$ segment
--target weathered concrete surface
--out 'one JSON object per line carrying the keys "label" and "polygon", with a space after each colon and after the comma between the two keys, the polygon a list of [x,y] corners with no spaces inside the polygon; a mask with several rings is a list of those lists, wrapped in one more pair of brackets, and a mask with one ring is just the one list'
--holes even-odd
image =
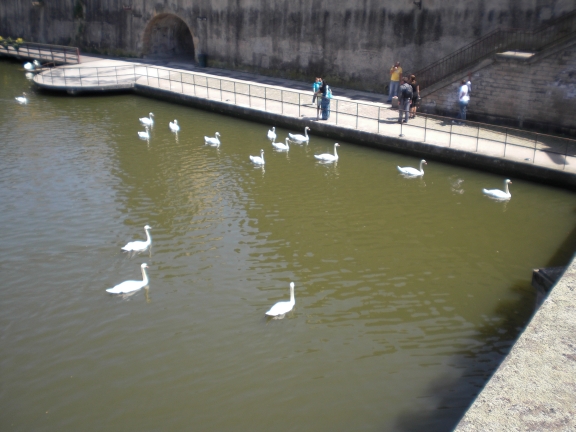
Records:
{"label": "weathered concrete surface", "polygon": [[208,61],[212,66],[251,71],[268,75],[309,80],[322,74],[334,85],[343,84],[351,88],[383,91],[389,80],[388,70],[394,61],[400,60],[406,71],[419,69],[499,27],[531,28],[574,9],[574,0],[478,0],[470,3],[457,0],[422,0],[420,9],[413,1],[377,0],[313,0],[302,2],[287,0],[44,0],[35,1],[2,0],[0,4],[0,36],[22,37],[30,41],[78,46],[84,50],[122,56],[167,55],[196,56],[200,53],[208,55]]}
{"label": "weathered concrete surface", "polygon": [[456,428],[455,432],[505,432],[521,431],[572,432],[576,430],[576,259],[571,262],[564,274],[535,315],[506,358]]}

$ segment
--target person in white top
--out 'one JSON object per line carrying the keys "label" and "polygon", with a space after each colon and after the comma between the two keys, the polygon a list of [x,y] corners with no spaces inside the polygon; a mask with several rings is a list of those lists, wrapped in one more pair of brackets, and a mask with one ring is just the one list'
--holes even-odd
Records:
{"label": "person in white top", "polygon": [[470,92],[471,82],[469,81],[462,80],[461,85],[458,92],[459,106],[459,113],[457,118],[461,120],[466,120],[466,112],[470,99]]}

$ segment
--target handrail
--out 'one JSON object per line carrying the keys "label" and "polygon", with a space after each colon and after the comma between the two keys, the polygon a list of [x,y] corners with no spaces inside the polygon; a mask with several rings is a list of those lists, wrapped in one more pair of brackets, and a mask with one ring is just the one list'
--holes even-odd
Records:
{"label": "handrail", "polygon": [[5,47],[0,46],[0,53],[31,59],[35,59],[54,62],[54,63],[67,64],[76,64],[80,63],[80,53],[79,48],[75,47],[56,45],[27,42],[23,42],[15,46],[13,45],[9,45]]}
{"label": "handrail", "polygon": [[428,87],[448,76],[472,65],[485,58],[504,50],[532,50],[537,51],[572,34],[576,33],[576,11],[572,11],[533,30],[511,29],[497,29],[420,70],[415,73],[421,89]]}
{"label": "handrail", "polygon": [[[359,102],[336,97],[331,102],[331,118],[327,123],[342,127],[390,136],[400,136],[405,139],[482,154],[545,166],[554,169],[576,171],[576,140],[505,127],[467,121],[457,125],[452,118],[418,113],[418,117],[407,124],[397,124],[398,113],[379,104]],[[275,114],[299,118],[315,119],[317,114],[316,106],[311,104],[312,92],[292,90],[213,76],[206,74],[145,65],[126,65],[103,67],[69,67],[52,69],[37,75],[34,79],[37,83],[68,89],[73,92],[79,89],[92,89],[124,85],[131,87],[135,85],[232,105],[242,106]]]}

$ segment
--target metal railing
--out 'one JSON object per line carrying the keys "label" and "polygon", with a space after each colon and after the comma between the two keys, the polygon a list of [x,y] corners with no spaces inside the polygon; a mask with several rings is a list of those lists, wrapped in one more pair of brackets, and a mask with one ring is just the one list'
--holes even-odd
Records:
{"label": "metal railing", "polygon": [[[398,124],[398,112],[376,103],[361,102],[335,97],[330,102],[331,115],[326,123],[340,127],[393,137],[401,137],[406,140],[519,161],[576,173],[576,140],[511,128],[467,121],[458,124],[451,118],[420,113],[406,124]],[[316,104],[312,103],[312,93],[217,77],[207,74],[141,65],[126,65],[115,67],[56,68],[37,75],[34,80],[40,83],[61,87],[92,89],[103,86],[117,86],[123,84],[141,86],[249,108],[290,117],[316,120],[318,115]]]}
{"label": "metal railing", "polygon": [[491,32],[466,46],[414,73],[416,74],[421,90],[433,84],[452,74],[463,70],[473,65],[479,61],[500,52],[508,50],[525,50],[538,51],[546,46],[576,34],[576,10],[533,30],[509,29],[498,29]]}
{"label": "metal railing", "polygon": [[36,59],[44,61],[47,61],[58,64],[76,64],[80,63],[80,52],[78,48],[74,47],[24,42],[16,46],[9,45],[6,47],[0,45],[0,54],[2,54],[30,59]]}

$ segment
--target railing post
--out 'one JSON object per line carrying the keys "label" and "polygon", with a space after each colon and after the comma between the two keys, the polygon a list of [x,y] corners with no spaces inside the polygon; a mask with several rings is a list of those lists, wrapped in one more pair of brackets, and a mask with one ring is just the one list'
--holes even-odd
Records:
{"label": "railing post", "polygon": [[298,103],[299,110],[298,114],[298,118],[302,117],[301,116],[301,93],[298,93],[299,98]]}
{"label": "railing post", "polygon": [[476,152],[478,152],[479,144],[479,138],[480,126],[478,123],[477,128],[477,141]]}
{"label": "railing post", "polygon": [[338,120],[339,104],[339,100],[336,100],[336,117],[335,115],[336,119],[335,119],[336,121],[336,125],[338,125]]}
{"label": "railing post", "polygon": [[427,123],[428,117],[426,114],[425,118],[424,133],[424,140],[422,141],[426,142],[427,130]]}
{"label": "railing post", "polygon": [[281,114],[284,114],[283,109],[284,104],[283,95],[283,90],[281,90]]}
{"label": "railing post", "polygon": [[506,157],[507,145],[507,127],[505,130],[505,139],[504,143],[505,147],[504,149],[504,153],[503,157],[505,158]]}
{"label": "railing post", "polygon": [[378,109],[378,113],[377,126],[377,133],[380,134],[380,118],[381,112],[381,108],[379,105]]}
{"label": "railing post", "polygon": [[222,92],[222,79],[219,80],[220,84],[220,97],[221,103],[223,99]]}
{"label": "railing post", "polygon": [[236,93],[237,95],[236,90],[236,83],[235,81],[233,82],[234,86],[233,84],[234,94],[234,103],[235,105],[237,104]]}
{"label": "railing post", "polygon": [[359,115],[359,105],[360,104],[356,103],[356,109],[357,107],[356,112],[357,110],[356,117],[356,129],[358,129]]}
{"label": "railing post", "polygon": [[264,87],[265,93],[264,99],[265,105],[265,111],[267,111],[267,89],[268,88]]}
{"label": "railing post", "polygon": [[451,147],[451,143],[452,133],[453,124],[451,122],[450,126],[449,141],[449,147]]}

